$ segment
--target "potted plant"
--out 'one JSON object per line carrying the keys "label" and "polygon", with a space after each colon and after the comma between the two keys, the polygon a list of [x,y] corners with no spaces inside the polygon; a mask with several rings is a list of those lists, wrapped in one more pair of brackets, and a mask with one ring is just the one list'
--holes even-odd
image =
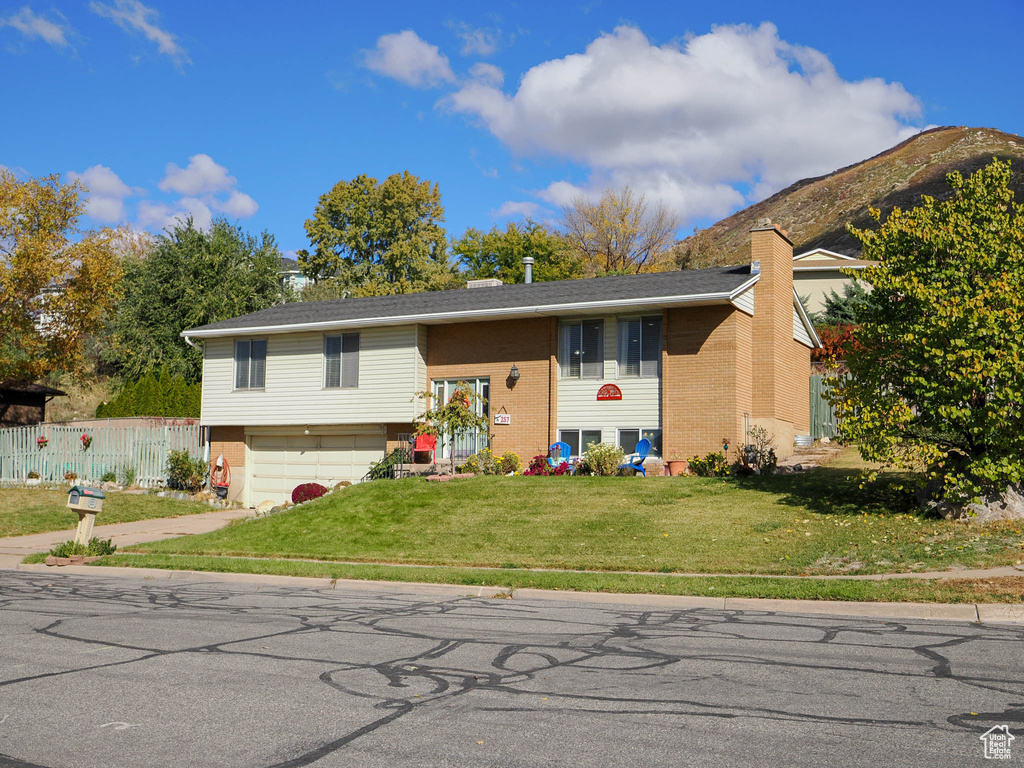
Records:
{"label": "potted plant", "polygon": [[37,439],[37,446],[40,450],[46,447],[48,443],[48,437],[44,436],[39,436]]}
{"label": "potted plant", "polygon": [[674,458],[669,458],[667,461],[670,476],[679,476],[688,474],[688,462],[686,459]]}
{"label": "potted plant", "polygon": [[88,450],[91,444],[93,437],[87,433],[83,433],[80,438],[82,445],[83,450]]}

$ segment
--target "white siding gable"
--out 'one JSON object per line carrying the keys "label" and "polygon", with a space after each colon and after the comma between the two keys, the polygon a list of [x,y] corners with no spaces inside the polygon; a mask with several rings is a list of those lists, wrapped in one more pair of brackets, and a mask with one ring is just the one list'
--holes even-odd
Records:
{"label": "white siding gable", "polygon": [[413,421],[416,415],[413,397],[423,377],[419,337],[416,325],[362,329],[360,333],[358,387],[324,389],[323,333],[316,332],[270,335],[267,339],[265,389],[256,391],[234,390],[234,338],[212,338],[205,341],[201,421],[205,425],[247,425],[359,424]]}

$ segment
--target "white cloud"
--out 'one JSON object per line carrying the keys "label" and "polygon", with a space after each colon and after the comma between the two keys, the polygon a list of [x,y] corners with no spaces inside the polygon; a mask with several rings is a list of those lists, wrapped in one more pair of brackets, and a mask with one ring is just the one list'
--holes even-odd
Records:
{"label": "white cloud", "polygon": [[399,33],[381,35],[374,50],[364,51],[364,65],[371,70],[395,79],[414,87],[435,87],[446,82],[453,82],[455,78],[447,57],[440,53],[439,48],[424,41],[413,30],[406,30]]}
{"label": "white cloud", "polygon": [[774,25],[767,23],[758,26],[722,26],[677,45],[654,46],[636,27],[623,26],[590,42],[584,52],[541,63],[524,74],[515,93],[507,94],[492,80],[478,76],[464,83],[440,104],[472,117],[519,154],[550,155],[588,167],[591,177],[582,188],[558,181],[538,194],[542,199],[561,204],[580,192],[598,193],[606,186],[628,183],[653,200],[662,200],[687,218],[723,215],[743,204],[745,188],[766,195],[800,178],[821,174],[870,156],[918,132],[906,122],[920,114],[920,103],[899,84],[874,78],[857,81],[843,80],[823,53],[781,40]]}
{"label": "white cloud", "polygon": [[119,223],[126,218],[124,200],[136,193],[110,168],[102,165],[95,165],[82,172],[68,172],[68,179],[80,181],[88,190],[85,210],[88,216],[101,223],[108,224]]}
{"label": "white cloud", "polygon": [[197,154],[190,157],[188,166],[184,169],[172,162],[167,163],[164,178],[158,185],[162,191],[172,191],[185,195],[196,195],[223,191],[234,187],[238,180],[229,175],[226,168],[218,164],[208,154]]}
{"label": "white cloud", "polygon": [[492,218],[498,219],[503,218],[507,219],[518,218],[536,218],[543,208],[537,203],[529,201],[506,201],[496,209],[491,211]]}
{"label": "white cloud", "polygon": [[504,81],[504,73],[501,68],[489,63],[482,62],[478,62],[471,66],[469,73],[471,77],[486,86],[500,87]]}
{"label": "white cloud", "polygon": [[189,62],[187,51],[180,46],[175,35],[157,25],[159,14],[155,9],[148,7],[137,0],[114,0],[113,5],[107,5],[93,0],[90,4],[90,10],[98,15],[112,20],[126,31],[140,33],[149,40],[157,44],[159,53],[170,56],[178,65]]}
{"label": "white cloud", "polygon": [[254,215],[258,209],[258,203],[250,196],[237,190],[233,190],[226,201],[220,201],[214,200],[213,205],[215,209],[236,218],[245,218]]}
{"label": "white cloud", "polygon": [[475,28],[464,22],[457,22],[449,25],[462,41],[461,55],[470,55],[489,56],[496,52],[500,46],[501,36],[501,29]]}
{"label": "white cloud", "polygon": [[68,25],[55,22],[36,15],[29,6],[24,6],[16,13],[6,18],[0,18],[0,27],[9,26],[20,32],[25,38],[32,39],[38,38],[55,47],[64,47],[68,45],[67,34],[71,31]]}
{"label": "white cloud", "polygon": [[137,211],[137,226],[143,229],[163,231],[185,222],[191,215],[195,228],[200,229],[209,229],[212,222],[212,212],[205,201],[195,198],[182,198],[174,205],[144,201],[140,202]]}

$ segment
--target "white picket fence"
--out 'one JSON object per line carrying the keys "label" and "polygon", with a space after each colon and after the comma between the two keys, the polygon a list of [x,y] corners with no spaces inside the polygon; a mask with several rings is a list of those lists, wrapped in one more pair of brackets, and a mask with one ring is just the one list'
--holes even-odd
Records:
{"label": "white picket fence", "polygon": [[[201,457],[200,426],[76,427],[72,426],[39,425],[30,427],[0,429],[0,481],[16,482],[26,480],[30,472],[36,472],[44,482],[62,482],[67,473],[74,473],[81,481],[98,482],[106,473],[113,472],[121,479],[126,468],[134,469],[134,483],[141,487],[152,487],[166,482],[168,453],[172,450],[184,450],[194,457]],[[84,433],[92,439],[86,449],[81,438]],[[47,445],[40,447],[38,440],[41,436],[47,439]]]}

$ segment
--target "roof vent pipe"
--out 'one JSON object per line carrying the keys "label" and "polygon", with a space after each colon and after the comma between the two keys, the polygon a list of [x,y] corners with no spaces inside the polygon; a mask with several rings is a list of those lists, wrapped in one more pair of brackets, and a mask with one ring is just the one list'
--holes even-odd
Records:
{"label": "roof vent pipe", "polygon": [[533,265],[535,261],[533,257],[524,257],[522,261],[525,271],[525,283],[529,284],[533,282]]}

